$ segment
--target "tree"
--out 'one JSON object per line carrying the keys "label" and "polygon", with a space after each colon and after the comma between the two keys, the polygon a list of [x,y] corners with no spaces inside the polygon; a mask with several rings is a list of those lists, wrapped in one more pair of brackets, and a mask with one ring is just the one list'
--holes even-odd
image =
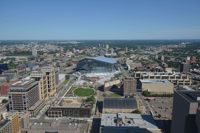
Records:
{"label": "tree", "polygon": [[2,102],[2,104],[4,104],[8,102],[8,100],[7,99],[3,99]]}

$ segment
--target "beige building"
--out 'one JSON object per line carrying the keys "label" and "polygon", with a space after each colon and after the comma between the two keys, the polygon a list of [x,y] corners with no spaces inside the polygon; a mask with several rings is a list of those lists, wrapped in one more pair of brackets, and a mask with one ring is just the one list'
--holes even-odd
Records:
{"label": "beige building", "polygon": [[36,81],[38,81],[39,94],[40,100],[47,100],[48,98],[48,94],[47,81],[47,77],[45,73],[41,71],[33,71],[30,76],[32,78]]}
{"label": "beige building", "polygon": [[192,81],[191,82],[191,78],[190,76],[186,74],[182,74],[178,72],[171,72],[173,73],[169,72],[136,72],[133,74],[134,78],[145,79],[151,79],[164,80],[164,79],[168,80],[175,85],[191,85]]}
{"label": "beige building", "polygon": [[123,84],[124,92],[124,96],[129,96],[133,95],[136,91],[136,88],[137,82],[134,78],[130,77],[128,77],[124,79],[124,86]]}
{"label": "beige building", "polygon": [[57,78],[56,74],[57,72],[55,68],[53,67],[44,67],[40,69],[42,70],[41,71],[46,74],[47,80],[47,84],[48,96],[52,96],[56,93],[57,89],[57,86],[56,79],[57,81],[56,76]]}
{"label": "beige building", "polygon": [[121,82],[118,78],[117,80],[107,81],[104,83],[104,91],[109,91],[115,84],[117,86],[121,84]]}
{"label": "beige building", "polygon": [[4,113],[4,114],[0,116],[1,117],[0,120],[0,133],[20,133],[20,123],[19,114],[18,112],[12,113],[6,113],[8,112]]}
{"label": "beige building", "polygon": [[149,79],[144,79],[139,81],[141,82],[139,83],[142,90],[143,91],[147,91],[153,94],[173,94],[174,86],[174,84],[173,84],[167,80],[163,80]]}

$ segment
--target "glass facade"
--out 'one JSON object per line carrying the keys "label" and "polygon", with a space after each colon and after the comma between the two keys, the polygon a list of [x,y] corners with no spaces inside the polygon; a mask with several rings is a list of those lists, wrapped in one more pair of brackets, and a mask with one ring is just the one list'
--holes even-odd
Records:
{"label": "glass facade", "polygon": [[112,63],[105,62],[93,59],[84,59],[80,61],[77,65],[76,70],[79,71],[89,73],[101,73],[110,72],[114,72],[118,69],[116,69],[116,64]]}

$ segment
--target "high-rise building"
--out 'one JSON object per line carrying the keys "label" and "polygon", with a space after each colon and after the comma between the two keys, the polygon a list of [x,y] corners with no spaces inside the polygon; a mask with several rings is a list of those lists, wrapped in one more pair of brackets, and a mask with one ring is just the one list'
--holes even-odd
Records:
{"label": "high-rise building", "polygon": [[162,60],[164,63],[165,58],[162,54],[161,58],[161,62]]}
{"label": "high-rise building", "polygon": [[196,121],[198,133],[200,133],[200,104],[199,102],[199,106],[196,117]]}
{"label": "high-rise building", "polygon": [[194,56],[193,55],[190,59],[190,63],[196,63],[196,57]]}
{"label": "high-rise building", "polygon": [[37,51],[36,47],[33,47],[32,52],[32,56],[36,57],[37,55]]}
{"label": "high-rise building", "polygon": [[124,86],[123,84],[124,92],[124,96],[129,96],[133,95],[136,91],[137,82],[134,78],[130,77],[126,77],[124,80]]}
{"label": "high-rise building", "polygon": [[44,99],[42,100],[47,100],[48,96],[48,92],[47,81],[47,77],[45,73],[41,71],[33,71],[30,76],[32,78],[36,81],[38,81],[39,94],[40,100]]}
{"label": "high-rise building", "polygon": [[180,66],[180,72],[183,73],[188,73],[190,69],[190,65],[186,63],[181,63]]}
{"label": "high-rise building", "polygon": [[171,133],[197,133],[197,124],[199,127],[199,123],[196,123],[197,120],[196,120],[198,105],[198,103],[200,99],[200,91],[196,91],[180,90],[176,90],[174,93],[173,107],[172,120],[171,129]]}
{"label": "high-rise building", "polygon": [[186,61],[187,64],[190,64],[190,56],[187,56]]}
{"label": "high-rise building", "polygon": [[56,77],[57,72],[55,68],[53,67],[44,67],[40,69],[42,70],[41,71],[45,73],[47,77],[47,84],[48,92],[48,96],[53,96],[57,90],[57,83],[56,85],[57,79],[56,80],[57,75]]}
{"label": "high-rise building", "polygon": [[9,110],[12,111],[26,111],[32,106],[39,100],[39,95],[38,82],[33,80],[34,79],[27,78],[25,79],[21,79],[23,80],[18,81],[11,85],[9,93]]}

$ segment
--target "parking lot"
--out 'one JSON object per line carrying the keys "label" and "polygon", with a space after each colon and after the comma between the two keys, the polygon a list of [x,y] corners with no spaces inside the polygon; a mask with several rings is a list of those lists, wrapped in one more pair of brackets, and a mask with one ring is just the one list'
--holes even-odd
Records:
{"label": "parking lot", "polygon": [[173,97],[155,97],[154,99],[150,100],[148,100],[148,102],[152,109],[154,113],[154,116],[159,119],[171,119],[172,115],[173,99]]}

